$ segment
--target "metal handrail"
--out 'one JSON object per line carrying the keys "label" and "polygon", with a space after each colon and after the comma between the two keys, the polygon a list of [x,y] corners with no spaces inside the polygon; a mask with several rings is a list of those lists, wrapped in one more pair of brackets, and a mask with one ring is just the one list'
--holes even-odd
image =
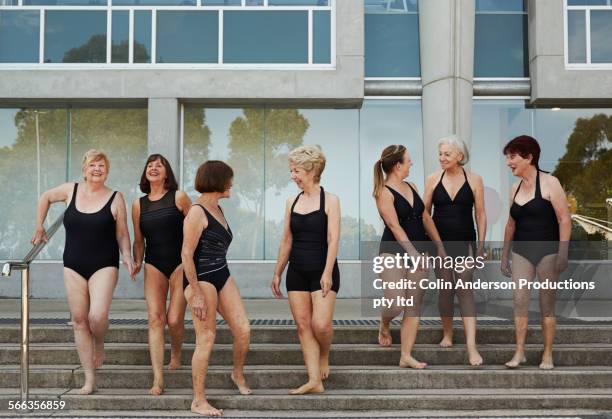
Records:
{"label": "metal handrail", "polygon": [[[20,395],[21,401],[27,401],[29,393],[29,290],[29,273],[30,263],[35,259],[48,242],[44,240],[33,246],[23,260],[19,261],[7,261],[2,268],[2,276],[10,276],[12,270],[22,270],[21,280],[21,343],[20,347],[21,351],[20,374]],[[64,215],[63,211],[62,213],[53,223],[46,232],[47,241],[52,237],[62,224]]]}

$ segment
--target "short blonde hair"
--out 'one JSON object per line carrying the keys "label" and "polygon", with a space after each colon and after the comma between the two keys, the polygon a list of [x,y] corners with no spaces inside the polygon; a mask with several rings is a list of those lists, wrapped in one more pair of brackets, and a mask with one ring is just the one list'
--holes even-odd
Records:
{"label": "short blonde hair", "polygon": [[314,170],[314,180],[318,183],[326,164],[326,158],[318,146],[306,145],[305,146],[301,146],[291,151],[288,156],[289,162],[298,166],[309,172]]}
{"label": "short blonde hair", "polygon": [[82,170],[84,170],[90,163],[101,160],[104,160],[106,167],[107,172],[111,171],[110,170],[110,162],[107,156],[103,151],[96,149],[89,149],[84,155],[82,161]]}
{"label": "short blonde hair", "polygon": [[469,157],[469,152],[467,146],[463,140],[456,135],[450,135],[440,139],[438,142],[438,149],[442,145],[447,145],[452,147],[456,150],[463,155],[463,159],[458,163],[462,166],[466,165],[469,161],[470,155]]}

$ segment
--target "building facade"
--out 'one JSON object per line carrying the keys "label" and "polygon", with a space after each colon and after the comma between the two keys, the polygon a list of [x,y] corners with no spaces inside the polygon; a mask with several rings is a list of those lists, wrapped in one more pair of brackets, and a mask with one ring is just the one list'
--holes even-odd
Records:
{"label": "building facade", "polygon": [[[501,241],[509,204],[509,190],[514,181],[500,152],[504,144],[518,134],[530,134],[542,145],[541,167],[559,176],[577,213],[610,222],[605,202],[612,194],[612,4],[611,0],[247,0],[0,0],[0,193],[0,260],[24,257],[34,226],[37,196],[52,185],[81,178],[81,155],[90,148],[104,149],[112,160],[108,185],[123,192],[129,202],[140,197],[138,184],[147,154],[162,153],[170,160],[183,188],[194,198],[193,180],[197,166],[207,159],[224,159],[236,170],[232,198],[223,206],[236,237],[230,249],[231,267],[246,297],[266,297],[280,237],[285,198],[298,193],[289,176],[285,157],[292,148],[304,144],[319,144],[329,160],[321,184],[341,198],[342,232],[339,258],[344,279],[339,297],[359,297],[359,263],[362,243],[379,240],[383,227],[371,195],[373,166],[386,144],[405,143],[414,162],[410,176],[422,193],[425,176],[437,169],[437,138],[456,132],[471,148],[469,168],[484,177],[488,219],[487,240]],[[63,231],[59,231],[33,268],[33,297],[61,297]],[[142,284],[130,282],[122,271],[116,297],[142,297]],[[18,281],[3,281],[0,288],[2,296],[19,296]],[[599,239],[575,228],[573,240]],[[57,205],[47,218],[51,222],[63,210]]]}

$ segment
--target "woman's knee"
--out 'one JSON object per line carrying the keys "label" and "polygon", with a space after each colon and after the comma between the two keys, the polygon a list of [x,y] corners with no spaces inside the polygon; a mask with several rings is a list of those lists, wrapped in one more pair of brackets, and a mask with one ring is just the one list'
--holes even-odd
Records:
{"label": "woman's knee", "polygon": [[73,315],[72,318],[72,324],[74,329],[77,330],[88,330],[90,329],[89,322],[89,316],[85,314],[79,314],[77,315]]}
{"label": "woman's knee", "polygon": [[312,328],[312,324],[309,318],[304,317],[304,318],[295,318],[297,331],[299,335],[310,334],[313,332]]}
{"label": "woman's knee", "polygon": [[108,316],[104,313],[99,313],[95,312],[93,313],[89,313],[88,318],[89,325],[92,330],[97,328],[100,327],[105,327],[108,323]]}
{"label": "woman's knee", "polygon": [[211,328],[205,328],[200,330],[196,329],[196,346],[204,346],[208,345],[212,346],[214,343],[216,335],[216,330]]}
{"label": "woman's knee", "polygon": [[312,329],[315,335],[319,336],[330,335],[332,332],[332,327],[331,322],[324,321],[317,319],[312,319],[314,320],[310,323],[312,324]]}
{"label": "woman's knee", "polygon": [[250,339],[250,326],[248,321],[242,321],[244,322],[239,322],[232,330],[232,335],[236,340],[240,339],[241,340],[246,340]]}
{"label": "woman's knee", "polygon": [[184,327],[184,319],[181,315],[177,314],[171,314],[167,316],[167,321],[169,328],[176,329],[182,327]]}
{"label": "woman's knee", "polygon": [[161,313],[149,313],[148,318],[148,322],[149,328],[164,328],[166,323],[166,318],[165,314],[160,312]]}

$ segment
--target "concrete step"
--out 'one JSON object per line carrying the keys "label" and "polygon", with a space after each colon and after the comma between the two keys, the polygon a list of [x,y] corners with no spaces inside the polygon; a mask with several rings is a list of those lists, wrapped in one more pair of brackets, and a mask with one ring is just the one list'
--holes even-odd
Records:
{"label": "concrete step", "polygon": [[[607,389],[567,389],[549,388],[527,389],[449,389],[369,390],[327,390],[324,394],[299,396],[288,395],[286,390],[259,390],[251,396],[241,396],[234,390],[207,390],[209,401],[218,408],[246,411],[291,410],[322,411],[433,410],[462,410],[467,411],[501,409],[507,410],[536,409],[567,409],[612,410],[612,393]],[[66,401],[65,409],[76,410],[109,410],[142,411],[159,410],[185,411],[190,409],[192,398],[191,389],[168,389],[163,396],[149,396],[144,389],[101,389],[89,396],[77,395],[78,390],[48,389],[32,395],[32,399],[58,399]],[[0,397],[0,406],[6,406],[8,400],[15,400],[16,395],[4,392]]]}
{"label": "concrete step", "polygon": [[[612,343],[612,325],[582,325],[578,326],[559,325],[554,342],[579,344],[592,343]],[[252,332],[251,339],[252,343],[299,343],[295,326],[252,326]],[[72,343],[74,339],[72,328],[68,325],[32,325],[30,329],[30,342],[35,343]],[[334,331],[334,343],[343,344],[376,343],[379,329],[375,326],[335,326]],[[148,339],[146,325],[127,326],[111,324],[106,336],[106,343],[146,343]],[[478,328],[477,342],[485,344],[498,344],[511,343],[515,342],[514,331],[512,325],[502,326],[491,326],[483,325]],[[419,330],[417,343],[428,344],[434,344],[440,341],[442,336],[440,326],[422,326]],[[18,343],[20,339],[20,328],[16,325],[0,326],[0,343]],[[527,338],[527,343],[542,343],[542,336],[540,326],[529,327]],[[216,338],[217,343],[231,343],[232,338],[227,326],[219,326]],[[195,340],[193,327],[187,326],[185,336],[185,342],[193,344]],[[460,344],[465,342],[463,328],[455,328],[455,341]],[[393,326],[392,331],[394,341],[399,343],[399,326]]]}
{"label": "concrete step", "polygon": [[[394,345],[390,348],[383,348],[375,344],[334,344],[329,358],[332,365],[397,365],[400,355],[400,345]],[[560,344],[555,346],[554,361],[557,366],[612,366],[612,344],[594,344],[582,345]],[[247,365],[303,365],[303,358],[300,346],[296,344],[252,344],[247,359]],[[30,364],[78,364],[78,355],[73,344],[58,343],[30,345]],[[465,345],[455,345],[451,348],[442,348],[433,344],[418,344],[413,351],[413,357],[433,365],[462,365],[467,363]],[[150,365],[148,345],[143,343],[128,344],[122,343],[111,343],[106,345],[106,354],[105,363],[109,365]],[[514,352],[514,345],[483,344],[478,346],[485,364],[502,364],[510,359]],[[232,363],[232,346],[225,344],[219,344],[214,347],[210,365],[228,365]],[[18,364],[20,355],[19,344],[3,344],[0,348],[0,365]],[[526,346],[527,365],[538,365],[540,361],[542,346],[531,344]],[[182,356],[184,364],[189,364],[193,353],[194,344],[184,344]],[[166,344],[166,360],[169,360],[169,348]]]}
{"label": "concrete step", "polygon": [[[424,389],[469,388],[612,388],[612,367],[558,367],[551,371],[543,371],[536,367],[524,367],[511,371],[501,366],[488,366],[479,368],[439,365],[420,371],[403,369],[389,366],[336,366],[332,368],[332,374],[326,382],[326,388],[331,390],[366,389],[376,390],[385,389]],[[307,376],[303,367],[298,370],[293,366],[260,365],[246,367],[247,378],[253,389],[285,389],[297,387],[307,381]],[[101,389],[124,388],[143,390],[151,387],[153,375],[150,366],[103,366],[97,373],[97,386]],[[31,369],[29,382],[32,388],[80,388],[84,383],[83,370],[77,365],[50,365],[48,366],[35,366]],[[209,369],[207,377],[207,386],[216,389],[233,389],[235,385],[230,381],[231,366],[214,366]],[[165,384],[168,389],[190,388],[192,384],[191,370],[187,367],[183,367],[178,370],[164,372]],[[19,387],[19,365],[0,367],[0,388]]]}

